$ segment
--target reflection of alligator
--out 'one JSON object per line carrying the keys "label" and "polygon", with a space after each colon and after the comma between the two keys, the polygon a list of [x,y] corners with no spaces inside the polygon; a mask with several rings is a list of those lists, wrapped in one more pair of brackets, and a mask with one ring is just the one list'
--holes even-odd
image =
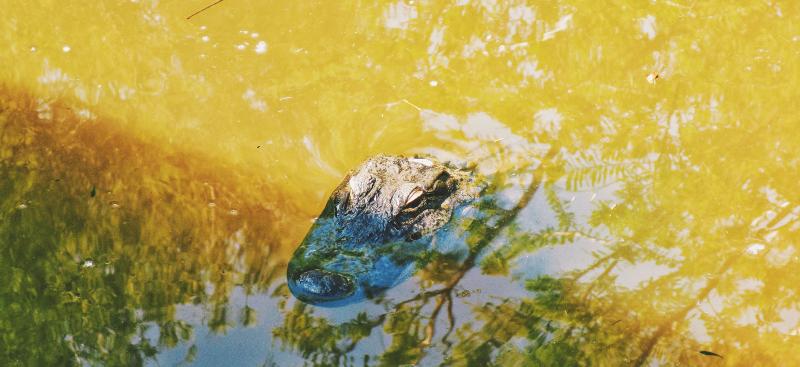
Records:
{"label": "reflection of alligator", "polygon": [[477,196],[477,189],[466,172],[426,159],[378,156],[367,161],[347,176],[331,195],[323,211],[290,261],[287,274],[289,288],[296,297],[305,302],[328,306],[344,305],[375,295],[398,284],[415,272],[417,257],[430,247],[437,231],[449,222],[455,211],[463,208]]}

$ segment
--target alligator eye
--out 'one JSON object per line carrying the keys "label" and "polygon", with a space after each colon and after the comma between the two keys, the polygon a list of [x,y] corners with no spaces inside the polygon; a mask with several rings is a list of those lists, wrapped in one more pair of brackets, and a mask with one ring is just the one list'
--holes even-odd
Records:
{"label": "alligator eye", "polygon": [[446,181],[437,181],[434,186],[433,190],[432,191],[437,194],[443,194],[449,191]]}
{"label": "alligator eye", "polygon": [[434,181],[433,186],[430,191],[436,194],[443,194],[447,193],[450,189],[448,186],[448,182],[450,178],[450,174],[444,171],[438,175]]}
{"label": "alligator eye", "polygon": [[413,208],[417,206],[421,203],[424,192],[421,188],[415,187],[409,194],[405,201],[404,208]]}

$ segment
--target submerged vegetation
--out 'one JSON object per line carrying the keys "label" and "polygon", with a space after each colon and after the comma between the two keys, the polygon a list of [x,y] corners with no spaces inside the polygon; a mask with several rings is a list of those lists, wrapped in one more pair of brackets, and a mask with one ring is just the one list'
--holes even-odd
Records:
{"label": "submerged vegetation", "polygon": [[[227,302],[233,287],[241,287],[247,294],[265,291],[282,273],[281,246],[289,246],[274,234],[291,230],[265,198],[275,196],[257,180],[245,179],[224,167],[210,167],[197,157],[187,157],[125,136],[104,120],[83,121],[64,105],[51,105],[50,118],[42,120],[36,110],[36,99],[6,88],[0,99],[0,178],[0,242],[2,246],[0,266],[0,332],[3,346],[0,356],[3,365],[57,365],[91,363],[134,366],[155,355],[159,346],[170,347],[189,341],[194,326],[175,318],[175,304],[210,304],[209,326],[219,333],[227,328]],[[143,336],[152,328],[159,333],[155,340]],[[260,189],[244,191],[247,186]]]}

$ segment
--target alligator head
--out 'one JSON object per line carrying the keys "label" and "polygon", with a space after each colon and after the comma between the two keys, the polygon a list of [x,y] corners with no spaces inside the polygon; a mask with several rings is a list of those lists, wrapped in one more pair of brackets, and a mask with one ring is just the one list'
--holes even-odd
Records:
{"label": "alligator head", "polygon": [[413,274],[418,255],[429,248],[436,232],[448,223],[456,210],[477,196],[470,183],[470,176],[465,172],[428,159],[378,156],[368,160],[347,176],[331,195],[324,209],[288,264],[287,279],[289,289],[300,301],[323,306],[339,306],[374,296],[396,285]]}

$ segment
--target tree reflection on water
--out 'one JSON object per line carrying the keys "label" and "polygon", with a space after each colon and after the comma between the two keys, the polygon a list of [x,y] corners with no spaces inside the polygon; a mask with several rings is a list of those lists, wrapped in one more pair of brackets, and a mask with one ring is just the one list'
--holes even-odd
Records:
{"label": "tree reflection on water", "polygon": [[[420,270],[402,289],[349,308],[353,317],[329,319],[320,309],[292,300],[285,286],[285,262],[292,245],[275,233],[301,232],[275,211],[274,197],[261,204],[251,198],[279,195],[228,170],[152,147],[98,126],[66,130],[76,123],[58,124],[59,119],[76,119],[68,109],[59,110],[51,122],[38,119],[34,100],[16,96],[3,104],[2,195],[2,289],[0,318],[5,360],[13,364],[142,364],[165,349],[193,342],[197,323],[179,318],[177,304],[206,305],[204,323],[212,333],[223,334],[231,327],[251,327],[263,309],[228,305],[235,287],[250,295],[269,294],[277,301],[283,324],[273,326],[273,342],[314,364],[594,365],[695,364],[713,363],[792,364],[797,357],[787,351],[796,335],[795,277],[798,206],[786,199],[796,185],[794,168],[785,164],[796,148],[770,152],[769,136],[752,140],[753,131],[723,128],[679,141],[665,134],[657,154],[632,154],[629,146],[582,147],[579,139],[553,138],[534,169],[527,165],[487,176],[490,181],[475,208],[482,214],[460,225],[469,254],[464,257],[432,252],[420,259]],[[753,150],[763,149],[763,159],[752,159],[735,150],[719,150],[718,145],[746,143]],[[509,146],[487,144],[483,153],[508,164]],[[559,261],[583,257],[581,266],[541,269],[542,261]],[[502,206],[500,198],[510,192],[515,204]],[[195,344],[187,349],[186,362],[199,352]],[[547,136],[525,137],[532,147]],[[458,139],[454,131],[442,133],[441,139]]]}
{"label": "tree reflection on water", "polygon": [[[373,300],[385,312],[361,312],[348,321],[332,322],[312,307],[296,302],[280,305],[286,321],[272,332],[283,344],[318,365],[357,364],[370,361],[381,364],[530,365],[642,365],[650,363],[688,365],[723,363],[766,365],[793,364],[794,358],[787,349],[795,337],[799,312],[793,287],[800,206],[790,201],[799,175],[785,163],[797,153],[797,147],[769,150],[783,138],[765,136],[764,131],[743,129],[733,125],[708,128],[688,125],[680,139],[663,129],[656,150],[638,151],[636,134],[629,134],[626,143],[583,147],[578,139],[556,138],[514,207],[504,209],[491,199],[477,206],[484,215],[465,226],[469,255],[463,262],[436,256],[419,261],[424,266],[413,282],[418,292],[409,298],[386,297]],[[548,260],[586,256],[586,243],[591,254],[583,266],[555,271],[536,269],[537,264],[524,261],[557,247],[565,250]],[[525,173],[511,171],[495,174],[483,198],[491,198],[520,182],[509,179]],[[507,288],[472,297],[465,288],[499,283],[488,278],[503,278]],[[357,346],[371,337],[388,344],[380,354]],[[546,217],[553,224],[530,226],[531,215]],[[786,120],[780,128],[772,125],[765,130],[797,132]],[[514,296],[515,283],[524,285],[525,295]],[[748,151],[718,147],[749,144]],[[574,201],[583,192],[593,193],[588,200]],[[534,196],[543,197],[541,206],[531,201]],[[530,144],[546,137],[530,137]],[[364,360],[352,354],[361,350]]]}
{"label": "tree reflection on water", "polygon": [[[209,306],[208,325],[215,333],[223,332],[228,326],[228,298],[234,287],[241,287],[247,295],[265,291],[274,280],[282,278],[285,264],[280,248],[286,240],[275,237],[278,232],[292,237],[272,205],[284,205],[269,188],[257,182],[243,185],[245,178],[196,158],[189,158],[130,138],[101,121],[83,121],[65,106],[53,102],[50,119],[39,119],[40,101],[4,89],[0,107],[0,178],[0,240],[2,247],[0,265],[0,332],[2,336],[1,365],[58,365],[79,364],[138,365],[162,349],[192,340],[193,325],[176,318],[175,307],[180,304],[204,304]],[[251,324],[255,310],[241,309],[241,324]],[[156,331],[156,340],[144,335]],[[255,188],[244,194],[239,187]]]}

